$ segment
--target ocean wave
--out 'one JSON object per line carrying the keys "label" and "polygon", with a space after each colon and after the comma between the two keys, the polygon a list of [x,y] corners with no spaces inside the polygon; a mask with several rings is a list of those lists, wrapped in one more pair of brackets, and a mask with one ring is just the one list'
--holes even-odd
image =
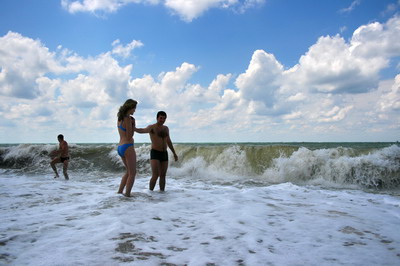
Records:
{"label": "ocean wave", "polygon": [[[388,189],[400,187],[400,147],[395,144],[390,145],[374,144],[341,145],[312,143],[307,145],[295,144],[176,144],[175,148],[180,158],[179,162],[174,162],[170,152],[170,166],[167,174],[172,178],[195,180],[220,184],[264,185],[290,182],[296,184],[354,186],[379,189],[383,188]],[[93,176],[105,176],[97,173],[115,173],[124,171],[122,162],[116,151],[117,144],[70,144],[70,173],[89,174]],[[0,168],[4,171],[28,174],[51,173],[50,162],[50,153],[58,147],[53,144],[22,144],[18,145],[0,145]],[[149,144],[135,144],[138,174],[145,175],[150,175]]]}
{"label": "ocean wave", "polygon": [[263,177],[274,181],[278,183],[285,182],[303,182],[321,184],[327,183],[342,184],[356,184],[363,187],[374,188],[394,188],[400,186],[400,150],[399,146],[394,145],[389,147],[373,151],[367,154],[356,154],[353,149],[346,149],[342,148],[330,149],[310,150],[306,148],[301,148],[288,157],[282,157],[274,159],[273,166],[264,172]]}
{"label": "ocean wave", "polygon": [[[31,174],[45,173],[51,171],[50,164],[51,158],[50,156],[51,152],[57,149],[59,145],[51,144],[20,144],[18,145],[4,145],[0,146],[0,168],[9,171]],[[117,153],[117,144],[69,144],[70,159],[69,168],[71,172],[88,173],[97,172],[112,173],[124,171],[124,167],[122,161]],[[137,154],[138,172],[143,173],[149,172],[148,152],[150,145],[143,145],[135,148]]]}
{"label": "ocean wave", "polygon": [[300,146],[282,145],[253,146],[249,145],[228,145],[215,147],[209,146],[201,146],[183,147],[181,151],[184,157],[179,166],[172,170],[174,175],[183,178],[191,177],[222,184],[230,184],[237,183],[257,185],[264,185],[290,182],[296,184],[309,184],[331,186],[347,186],[354,185],[365,188],[388,189],[400,187],[400,146],[394,145],[383,148],[360,147],[356,148],[344,147],[312,149]]}

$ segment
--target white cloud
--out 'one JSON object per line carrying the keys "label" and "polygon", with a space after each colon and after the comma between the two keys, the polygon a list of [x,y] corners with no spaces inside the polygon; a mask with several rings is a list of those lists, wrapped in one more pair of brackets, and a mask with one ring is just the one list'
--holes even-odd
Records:
{"label": "white cloud", "polygon": [[229,8],[239,4],[239,0],[165,0],[165,6],[170,9],[175,13],[176,13],[185,21],[190,22],[194,19],[202,15],[203,13],[212,8]]}
{"label": "white cloud", "polygon": [[397,112],[400,111],[400,74],[396,76],[396,77],[393,84],[389,90],[383,94],[382,95],[378,102],[379,112],[380,110],[383,114],[384,113],[395,111]]}
{"label": "white cloud", "polygon": [[237,103],[240,99],[238,93],[226,88],[228,83],[231,78],[232,74],[222,75],[218,75],[206,88],[198,84],[192,84],[188,83],[193,74],[198,71],[198,67],[188,63],[184,63],[173,71],[160,73],[156,79],[148,75],[135,79],[130,82],[130,90],[129,97],[139,100],[138,109],[147,109],[148,111],[142,119],[148,122],[153,121],[153,117],[156,110],[162,109],[172,113],[176,121],[181,121],[180,125],[198,128],[205,127],[216,121],[220,121],[220,119],[226,111],[233,112],[232,108],[236,108]]}
{"label": "white cloud", "polygon": [[55,54],[50,52],[40,41],[25,37],[18,33],[8,32],[6,35],[0,38],[0,94],[14,97],[31,99],[38,96],[43,92],[39,86],[39,78],[48,73],[59,73],[62,69],[62,68],[55,59]]}
{"label": "white cloud", "polygon": [[[340,36],[328,36],[319,38],[318,42],[310,47],[309,51],[301,57],[297,65],[285,71],[282,66],[273,56],[263,51],[255,51],[247,70],[237,78],[236,85],[245,104],[239,109],[253,115],[253,124],[260,117],[269,117],[270,122],[277,121],[298,125],[302,128],[318,128],[318,130],[328,130],[334,128],[337,132],[351,129],[355,126],[361,129],[366,125],[380,127],[377,117],[385,118],[392,117],[398,110],[398,82],[386,91],[379,89],[379,73],[388,66],[389,59],[400,55],[399,44],[393,39],[400,39],[399,27],[397,26],[400,21],[399,17],[394,17],[384,24],[372,23],[361,27],[355,31],[352,39],[348,43]],[[320,123],[333,124],[341,123],[341,126],[321,126]],[[379,106],[376,111],[371,111],[375,106]],[[380,99],[378,105],[375,99]],[[388,115],[389,109],[392,114]]]}
{"label": "white cloud", "polygon": [[396,16],[390,19],[389,19],[387,23],[383,24],[377,22],[359,27],[354,33],[351,42],[350,51],[357,57],[361,57],[369,60],[373,60],[373,63],[378,63],[382,66],[382,61],[386,61],[390,57],[394,57],[400,55],[400,42],[398,41],[400,37],[400,16]]}
{"label": "white cloud", "polygon": [[395,16],[384,24],[376,22],[358,28],[354,33],[352,38],[349,43],[338,35],[333,37],[328,36],[319,38],[318,42],[314,45],[310,47],[309,51],[301,57],[299,65],[294,68],[292,72],[296,80],[300,81],[301,85],[315,91],[330,93],[358,93],[368,91],[377,87],[379,78],[379,72],[388,66],[390,58],[400,55],[400,43],[397,41],[400,37],[400,17]]}
{"label": "white cloud", "polygon": [[204,93],[205,99],[209,102],[213,102],[218,101],[219,98],[221,94],[226,88],[233,74],[229,74],[225,75],[219,74],[211,83],[208,88]]}
{"label": "white cloud", "polygon": [[227,138],[227,132],[237,127],[238,124],[242,124],[243,122],[248,120],[243,117],[247,117],[247,106],[243,106],[243,100],[238,92],[230,89],[225,89],[222,96],[218,98],[218,103],[214,105],[210,108],[200,110],[195,112],[188,116],[185,114],[188,118],[186,120],[185,127],[189,127],[195,129],[202,129],[206,128],[211,127],[218,129],[222,127],[223,133]]}
{"label": "white cloud", "polygon": [[119,56],[123,58],[128,58],[133,50],[133,49],[141,47],[144,45],[141,41],[134,40],[130,43],[125,46],[122,45],[121,46],[119,38],[112,43],[113,49],[111,53]]}
{"label": "white cloud", "polygon": [[223,0],[192,0],[165,0],[165,6],[170,9],[174,12],[181,16],[182,19],[189,22],[198,17],[206,11],[211,8],[217,7],[227,3]]}
{"label": "white cloud", "polygon": [[281,77],[283,70],[283,66],[277,61],[273,55],[261,50],[256,50],[253,55],[249,65],[245,73],[239,75],[235,83],[244,98],[248,100],[256,100],[264,102],[268,106],[272,106],[274,102],[274,97],[276,90],[280,87]]}
{"label": "white cloud", "polygon": [[[187,84],[194,71],[187,75],[185,79],[181,79],[180,68],[173,72],[162,73],[156,82],[150,75],[134,82],[142,84],[142,91],[146,91],[146,87],[156,88],[151,90],[153,95],[163,95],[162,97],[146,95],[155,104],[166,99],[174,99],[174,104],[167,105],[174,110],[174,116],[186,126],[190,126],[200,130],[209,127],[223,127],[227,130],[237,130],[245,126],[260,130],[271,125],[283,125],[288,124],[294,130],[300,130],[330,133],[334,131],[341,134],[356,127],[368,131],[366,125],[372,128],[382,127],[374,117],[378,117],[380,112],[387,114],[388,107],[383,111],[379,108],[374,113],[370,112],[377,104],[375,100],[384,95],[378,106],[391,106],[390,110],[396,110],[397,96],[397,90],[392,92],[377,90],[379,78],[379,72],[386,67],[388,60],[397,52],[387,52],[394,49],[387,46],[373,47],[381,50],[380,56],[372,57],[370,53],[361,53],[355,54],[355,45],[351,40],[347,42],[340,36],[326,36],[319,39],[299,61],[299,64],[286,71],[273,55],[261,50],[255,51],[245,72],[238,75],[235,83],[238,90],[227,88],[231,74],[218,76],[206,89],[198,84]],[[390,25],[395,21],[388,21],[381,29],[382,36],[389,36],[388,31],[397,34]],[[196,105],[200,101],[208,101],[202,107],[192,110],[185,105]],[[370,40],[365,38],[358,43],[366,49]],[[174,81],[170,83],[163,80],[166,76],[172,81],[176,79],[181,81],[178,87]],[[162,94],[162,90],[166,91],[170,94]],[[354,33],[360,35],[360,29]]]}
{"label": "white cloud", "polygon": [[[214,79],[205,86],[190,81],[201,68],[188,62],[184,62],[174,69],[163,72],[156,76],[146,75],[140,78],[132,79],[132,65],[120,66],[121,57],[112,57],[133,47],[134,43],[122,45],[116,40],[112,49],[94,57],[84,58],[60,46],[53,53],[39,41],[14,33],[9,33],[0,38],[0,50],[2,54],[0,61],[0,127],[5,130],[11,127],[17,132],[27,132],[21,125],[29,125],[30,129],[45,134],[52,134],[60,128],[84,135],[98,134],[99,139],[106,134],[115,135],[115,118],[118,106],[129,97],[139,101],[137,122],[143,126],[153,121],[156,110],[165,109],[169,115],[168,123],[183,136],[197,136],[206,140],[206,136],[218,136],[223,139],[241,134],[245,137],[272,132],[296,135],[300,132],[341,135],[354,130],[374,132],[400,129],[400,74],[394,80],[380,81],[379,72],[385,68],[393,57],[400,56],[397,43],[392,43],[398,34],[397,27],[400,18],[394,17],[385,24],[373,23],[361,27],[354,32],[354,37],[347,41],[338,35],[321,37],[299,61],[297,65],[287,70],[272,54],[262,50],[255,50],[247,68],[234,79],[232,74],[216,74]],[[120,44],[122,52],[115,52]],[[376,42],[374,38],[380,38],[381,42]]]}
{"label": "white cloud", "polygon": [[98,13],[96,12],[108,13],[112,13],[129,4],[149,4],[153,5],[162,4],[173,13],[181,17],[182,20],[189,22],[199,17],[208,10],[214,8],[238,10],[241,13],[246,11],[247,9],[256,7],[264,4],[266,0],[61,0],[62,7],[71,13],[83,12]]}
{"label": "white cloud", "polygon": [[291,102],[295,102],[302,101],[306,99],[306,95],[303,93],[299,93],[301,92],[297,93],[294,95],[289,96],[288,101]]}
{"label": "white cloud", "polygon": [[361,4],[361,0],[357,0],[353,1],[349,7],[341,9],[339,12],[342,13],[349,13],[353,11],[356,7],[357,6]]}
{"label": "white cloud", "polygon": [[297,120],[302,118],[303,117],[303,113],[299,111],[295,112],[288,114],[283,115],[282,118],[285,120],[289,120],[287,121],[293,120]]}
{"label": "white cloud", "polygon": [[348,106],[341,108],[337,106],[334,106],[332,109],[325,113],[321,113],[321,118],[317,121],[320,122],[331,122],[343,120],[346,116],[348,112],[352,109],[353,109],[353,106]]}
{"label": "white cloud", "polygon": [[139,100],[141,106],[159,108],[163,109],[168,108],[173,108],[178,109],[183,105],[191,105],[186,100],[190,100],[192,99],[186,99],[189,90],[194,87],[187,82],[198,69],[195,65],[184,62],[181,66],[176,68],[175,71],[163,72],[158,75],[157,79],[155,79],[149,75],[145,75],[141,78],[135,79],[129,82],[130,91],[127,96]]}
{"label": "white cloud", "polygon": [[173,91],[177,92],[182,91],[185,87],[185,85],[187,82],[191,77],[198,69],[192,64],[187,63],[185,62],[179,67],[177,67],[175,72],[171,72],[161,73],[158,77],[160,81],[161,79],[161,86],[169,91]]}
{"label": "white cloud", "polygon": [[382,24],[377,22],[359,27],[354,33],[350,42],[346,42],[340,35],[320,37],[317,43],[311,46],[308,52],[300,58],[298,65],[285,72],[287,78],[292,79],[298,86],[319,92],[328,93],[360,93],[369,91],[377,87],[378,84],[380,71],[388,66],[391,58],[395,57],[400,55],[400,42],[396,41],[400,38],[400,18],[396,15],[386,23]]}
{"label": "white cloud", "polygon": [[384,58],[376,58],[374,61],[369,58],[357,57],[351,52],[350,45],[346,43],[341,36],[328,37],[321,37],[315,45],[311,46],[308,52],[300,58],[299,64],[293,74],[294,78],[304,86],[319,92],[334,93],[358,93],[370,90],[377,86],[379,71],[387,65],[387,60]]}
{"label": "white cloud", "polygon": [[347,31],[347,27],[345,26],[343,26],[339,29],[340,33],[345,33],[343,32]]}
{"label": "white cloud", "polygon": [[[127,98],[128,88],[132,66],[128,65],[123,67],[111,55],[111,51],[94,57],[83,58],[61,47],[57,48],[56,52],[52,52],[39,41],[28,38],[16,33],[10,32],[0,38],[0,82],[0,115],[10,121],[15,120],[22,124],[28,125],[33,130],[44,131],[59,124],[72,128],[81,124],[82,116],[86,116],[91,119],[99,119],[94,125],[95,129],[103,125],[109,117],[115,117],[111,115],[105,116],[111,107]],[[82,128],[89,127],[91,122],[82,123]],[[13,125],[4,121],[3,125]]]}
{"label": "white cloud", "polygon": [[397,11],[400,7],[400,0],[397,0],[397,2],[388,4],[385,11],[381,13],[384,15],[393,13]]}
{"label": "white cloud", "polygon": [[89,12],[94,13],[99,11],[109,13],[115,12],[121,8],[131,3],[140,4],[142,3],[147,4],[157,4],[161,1],[155,0],[61,0],[61,6],[67,10],[71,13],[84,12]]}
{"label": "white cloud", "polygon": [[203,14],[210,9],[214,8],[225,9],[229,9],[241,13],[245,12],[248,8],[254,8],[260,6],[265,3],[266,0],[246,0],[242,1],[238,0],[165,0],[164,5],[169,9],[180,16],[183,21],[190,22],[199,17]]}
{"label": "white cloud", "polygon": [[61,96],[59,98],[60,101],[65,102],[73,106],[88,108],[106,104],[108,102],[119,102],[126,98],[128,93],[127,89],[131,77],[132,65],[128,65],[124,67],[120,66],[118,61],[113,58],[109,52],[107,53],[101,54],[96,57],[83,58],[76,55],[72,55],[65,60],[69,63],[66,67],[66,71],[74,73],[77,73],[77,77],[68,79],[60,85]]}
{"label": "white cloud", "polygon": [[160,86],[154,79],[151,75],[145,75],[141,78],[137,78],[130,81],[129,84],[128,98],[133,98],[139,102],[141,108],[150,108],[157,103],[157,99],[156,99],[158,95],[157,91],[159,90]]}

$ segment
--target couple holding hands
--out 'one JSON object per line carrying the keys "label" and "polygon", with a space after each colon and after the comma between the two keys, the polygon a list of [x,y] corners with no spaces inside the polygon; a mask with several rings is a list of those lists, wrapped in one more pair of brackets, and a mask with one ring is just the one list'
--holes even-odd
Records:
{"label": "couple holding hands", "polygon": [[169,130],[167,126],[163,126],[168,115],[163,111],[157,112],[157,122],[144,128],[136,128],[135,120],[132,116],[136,109],[137,103],[135,100],[129,99],[119,108],[117,126],[120,138],[118,149],[118,153],[122,160],[126,168],[126,172],[122,178],[119,188],[118,193],[123,193],[125,188],[124,196],[130,197],[136,174],[136,155],[133,138],[134,132],[141,133],[149,133],[151,141],[151,147],[150,158],[152,174],[149,185],[149,189],[153,190],[159,177],[159,183],[160,191],[165,191],[165,180],[168,167],[168,155],[167,148],[168,146],[173,153],[176,162],[178,158],[169,135]]}

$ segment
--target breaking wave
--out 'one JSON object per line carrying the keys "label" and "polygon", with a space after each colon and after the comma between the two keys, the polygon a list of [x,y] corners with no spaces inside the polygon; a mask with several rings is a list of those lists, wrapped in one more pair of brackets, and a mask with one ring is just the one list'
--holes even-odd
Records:
{"label": "breaking wave", "polygon": [[[175,148],[180,158],[179,162],[174,162],[170,156],[169,177],[221,184],[236,184],[260,186],[288,182],[296,184],[351,186],[379,189],[392,189],[400,187],[400,148],[397,144],[379,143],[355,143],[351,144],[335,143],[275,144],[259,144],[176,144]],[[102,178],[110,174],[118,173],[124,170],[121,160],[117,153],[115,144],[70,144],[70,173],[90,174]],[[0,145],[0,169],[5,172],[10,172],[24,174],[40,174],[51,173],[49,154],[58,147],[53,144],[21,144],[19,145]],[[150,144],[134,144],[137,155],[137,169],[139,175],[150,175],[149,151]]]}

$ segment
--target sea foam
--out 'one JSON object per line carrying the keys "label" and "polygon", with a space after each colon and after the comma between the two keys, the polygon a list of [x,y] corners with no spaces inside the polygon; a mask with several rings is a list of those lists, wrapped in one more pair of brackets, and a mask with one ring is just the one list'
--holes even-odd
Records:
{"label": "sea foam", "polygon": [[285,183],[261,187],[242,187],[214,184],[197,180],[167,178],[167,192],[147,191],[148,176],[139,175],[136,179],[131,198],[126,198],[116,193],[120,177],[118,173],[107,178],[99,179],[76,176],[68,181],[52,179],[51,175],[43,176],[25,176],[1,174],[0,179],[1,210],[0,239],[0,264],[21,265],[340,265],[395,265],[399,262],[400,232],[398,228],[400,212],[398,196],[368,193],[358,190],[331,190]]}

